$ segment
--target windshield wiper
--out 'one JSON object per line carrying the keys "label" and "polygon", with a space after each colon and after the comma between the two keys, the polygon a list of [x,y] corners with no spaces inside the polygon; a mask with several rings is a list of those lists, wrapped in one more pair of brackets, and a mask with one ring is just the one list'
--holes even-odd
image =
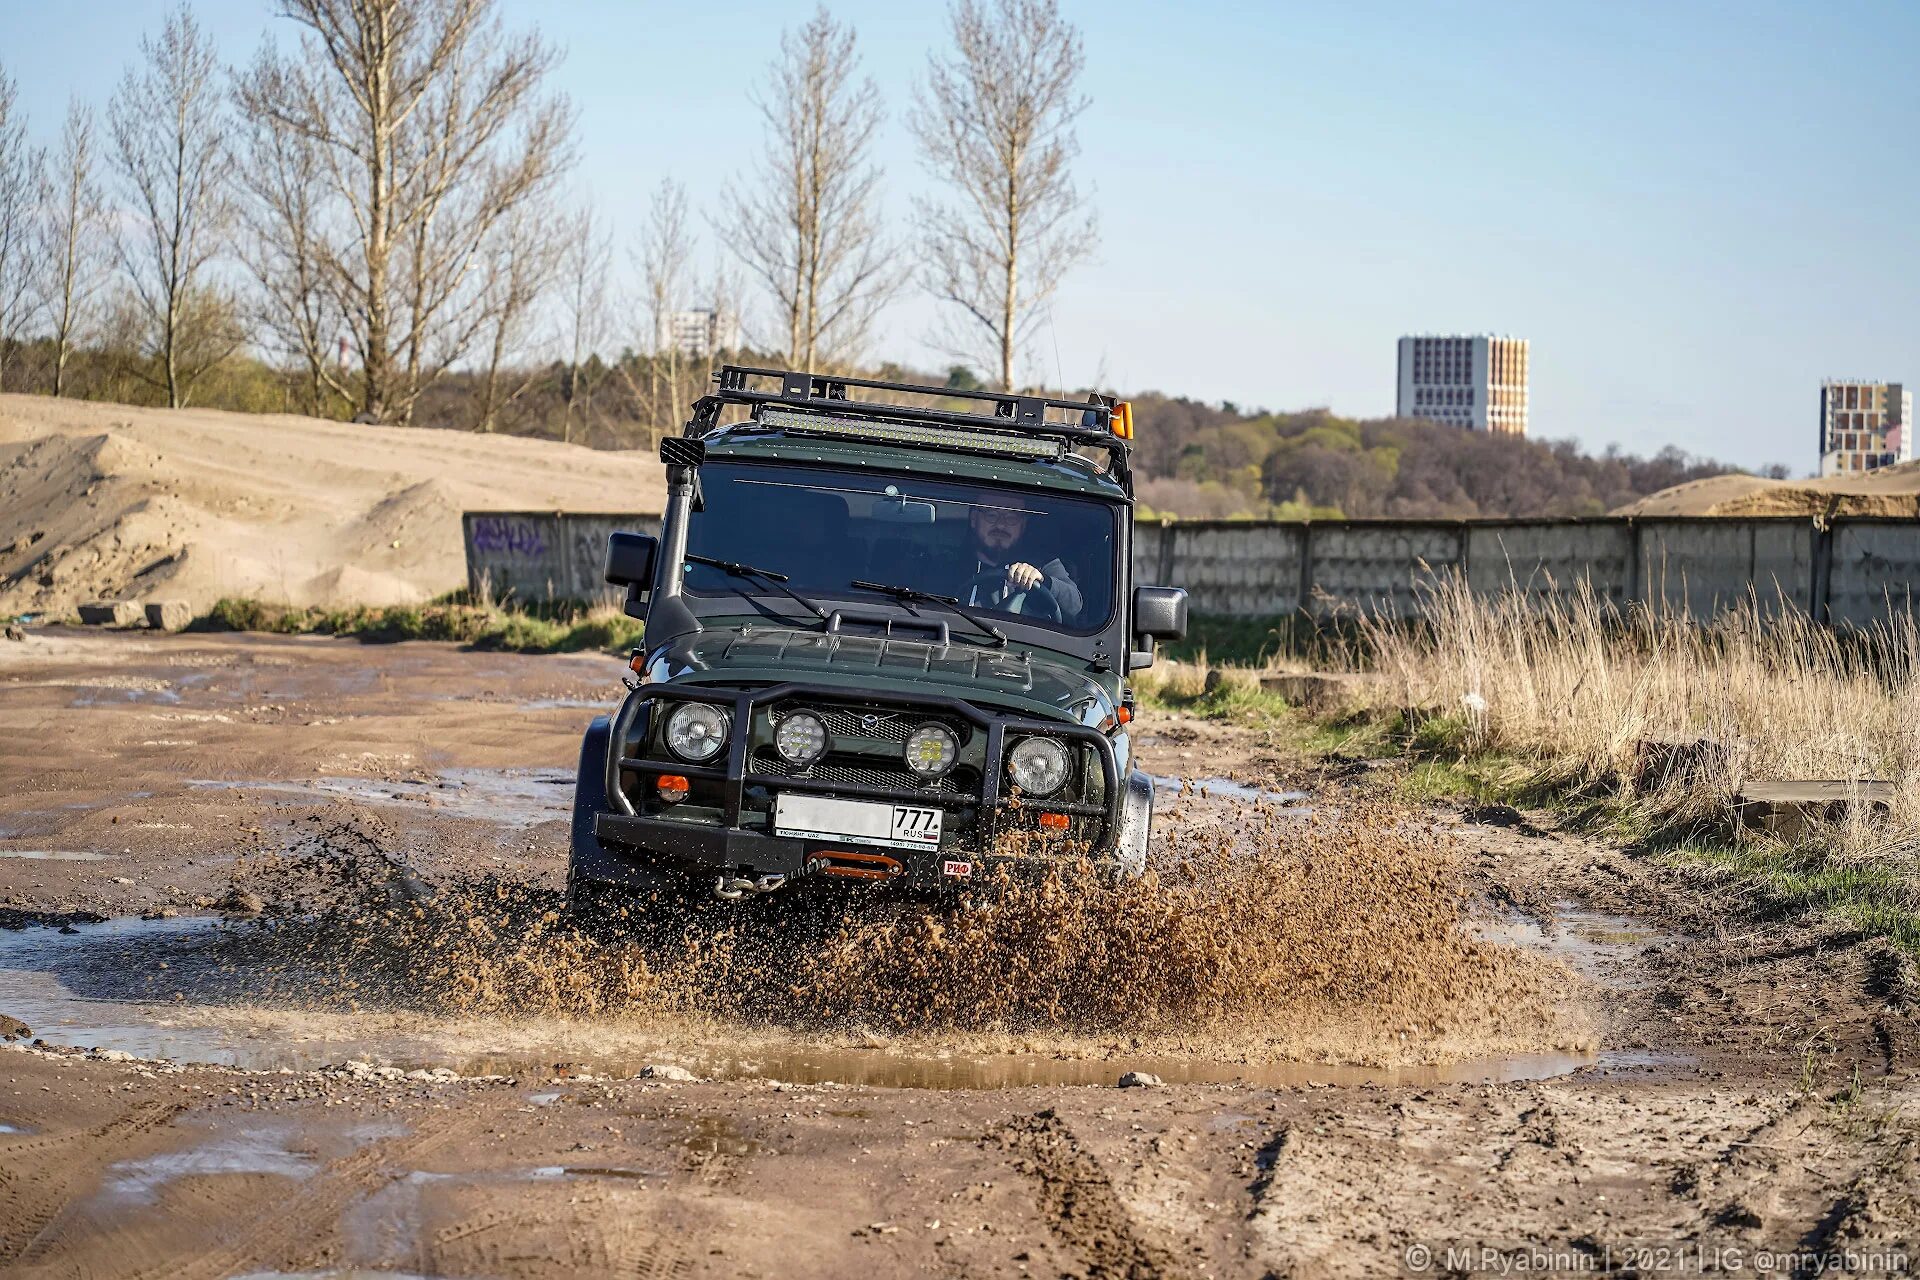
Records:
{"label": "windshield wiper", "polygon": [[1008,637],[992,624],[979,616],[956,598],[924,591],[916,588],[853,579],[850,586],[891,596],[901,601],[936,603],[945,606],[994,639],[998,646],[1005,647],[1008,643]]}
{"label": "windshield wiper", "polygon": [[817,604],[788,586],[789,575],[737,562],[688,553],[684,557],[685,561],[718,569],[732,577],[741,578],[757,578],[768,583],[803,606],[824,622],[829,618],[828,613]]}

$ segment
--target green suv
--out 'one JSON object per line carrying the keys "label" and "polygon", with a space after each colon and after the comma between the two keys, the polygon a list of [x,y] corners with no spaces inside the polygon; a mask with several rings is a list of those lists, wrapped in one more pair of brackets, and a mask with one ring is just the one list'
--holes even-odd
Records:
{"label": "green suv", "polygon": [[1135,876],[1144,868],[1153,804],[1152,780],[1133,766],[1129,673],[1152,664],[1155,642],[1184,636],[1187,598],[1179,589],[1131,584],[1131,407],[1098,396],[1086,403],[726,366],[680,435],[662,442],[669,492],[660,535],[612,534],[605,573],[647,627],[619,713],[595,719],[583,742],[573,817],[569,891],[574,907],[591,916],[637,891],[739,898],[814,880],[888,881],[919,889],[962,886],[1000,867],[1089,854]]}

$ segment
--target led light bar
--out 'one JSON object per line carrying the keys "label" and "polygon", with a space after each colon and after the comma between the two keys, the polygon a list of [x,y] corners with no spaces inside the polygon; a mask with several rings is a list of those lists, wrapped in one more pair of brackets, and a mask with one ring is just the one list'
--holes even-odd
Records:
{"label": "led light bar", "polygon": [[1059,460],[1065,453],[1065,444],[1059,440],[1028,437],[1002,432],[842,418],[764,406],[757,417],[762,425],[801,434],[913,446],[956,449],[1034,460]]}

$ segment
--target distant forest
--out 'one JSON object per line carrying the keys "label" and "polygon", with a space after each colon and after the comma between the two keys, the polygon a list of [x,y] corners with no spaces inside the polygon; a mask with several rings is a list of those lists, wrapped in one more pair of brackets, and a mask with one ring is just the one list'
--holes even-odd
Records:
{"label": "distant forest", "polygon": [[[1136,463],[1144,478],[1137,488],[1140,504],[1152,512],[1195,518],[1448,518],[1598,515],[1673,485],[1738,470],[1667,447],[1648,459],[1610,449],[1594,457],[1573,442],[1510,438],[1409,419],[1348,419],[1323,409],[1275,413],[1150,394],[1134,396],[1137,428]],[[1770,467],[1766,474],[1785,477],[1785,467]]]}

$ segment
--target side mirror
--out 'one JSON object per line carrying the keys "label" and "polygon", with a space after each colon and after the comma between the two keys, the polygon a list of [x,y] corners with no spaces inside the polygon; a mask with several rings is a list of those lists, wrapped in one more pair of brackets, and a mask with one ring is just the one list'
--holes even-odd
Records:
{"label": "side mirror", "polygon": [[1140,670],[1153,665],[1156,642],[1182,640],[1187,632],[1187,592],[1180,587],[1136,586],[1132,597],[1131,630],[1137,648],[1129,652],[1128,670]]}
{"label": "side mirror", "polygon": [[653,536],[628,532],[613,532],[609,538],[604,575],[607,583],[628,588],[624,612],[633,617],[644,617],[643,596],[650,592],[653,581],[658,542]]}
{"label": "side mirror", "polygon": [[604,577],[609,584],[640,588],[643,592],[651,588],[657,549],[657,538],[649,535],[627,532],[615,532],[610,535]]}

